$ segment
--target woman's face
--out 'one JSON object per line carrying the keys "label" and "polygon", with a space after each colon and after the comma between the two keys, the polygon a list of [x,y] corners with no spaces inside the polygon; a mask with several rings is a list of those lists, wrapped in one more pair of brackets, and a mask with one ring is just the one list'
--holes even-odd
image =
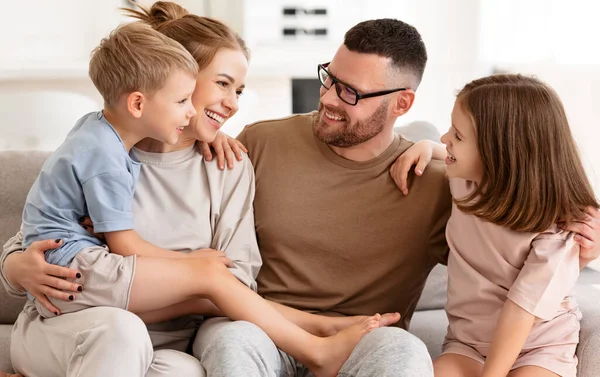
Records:
{"label": "woman's face", "polygon": [[224,48],[217,51],[216,55],[207,67],[200,71],[197,77],[196,86],[192,96],[192,103],[198,114],[190,120],[189,126],[184,128],[182,138],[198,140],[208,142],[212,142],[225,121],[234,115],[238,109],[238,100],[244,88],[248,67],[248,62],[242,51]]}

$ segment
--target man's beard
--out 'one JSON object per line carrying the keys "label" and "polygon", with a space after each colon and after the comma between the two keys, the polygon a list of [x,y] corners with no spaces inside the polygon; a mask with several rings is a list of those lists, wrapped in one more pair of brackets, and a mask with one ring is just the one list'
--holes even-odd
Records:
{"label": "man's beard", "polygon": [[344,118],[343,123],[336,127],[326,124],[322,119],[324,115],[325,109],[320,102],[319,105],[318,119],[313,123],[313,133],[319,140],[332,146],[343,148],[348,148],[366,142],[382,132],[387,115],[387,107],[390,100],[385,100],[368,118],[358,121],[353,124],[349,123],[349,117],[345,112],[341,114],[336,111],[328,111],[329,113]]}

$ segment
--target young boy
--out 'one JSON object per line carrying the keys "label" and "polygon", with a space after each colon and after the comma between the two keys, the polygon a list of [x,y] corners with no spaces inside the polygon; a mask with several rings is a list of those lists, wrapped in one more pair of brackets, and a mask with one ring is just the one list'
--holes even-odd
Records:
{"label": "young boy", "polygon": [[[136,22],[117,27],[93,52],[89,67],[90,78],[104,99],[104,110],[84,115],[69,133],[63,143],[46,161],[26,200],[23,215],[24,246],[38,240],[55,239],[58,247],[46,253],[46,258],[49,263],[70,267],[84,273],[86,294],[68,297],[72,302],[52,301],[63,313],[90,307],[107,305],[127,309],[130,283],[135,269],[135,253],[158,254],[165,251],[142,240],[133,229],[132,200],[140,166],[130,149],[139,141],[148,137],[175,145],[182,130],[196,113],[190,99],[195,87],[198,64],[183,46],[146,25]],[[109,249],[79,224],[79,218],[90,216],[97,232],[106,232]],[[49,312],[42,304],[35,302],[39,313],[46,318],[60,314]]]}

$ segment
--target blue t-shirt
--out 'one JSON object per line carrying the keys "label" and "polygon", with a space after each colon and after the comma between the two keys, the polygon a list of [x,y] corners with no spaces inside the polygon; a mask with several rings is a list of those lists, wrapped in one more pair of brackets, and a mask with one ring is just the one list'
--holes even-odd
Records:
{"label": "blue t-shirt", "polygon": [[77,253],[87,247],[104,244],[88,233],[79,223],[79,219],[84,216],[90,216],[94,224],[94,232],[108,232],[133,229],[132,201],[136,183],[139,176],[140,164],[133,153],[129,154],[118,134],[100,112],[92,112],[79,119],[62,144],[45,162],[39,175],[31,188],[26,201],[23,214],[23,225],[24,247],[28,246],[35,241],[49,239],[63,239],[62,247],[46,252],[47,263],[68,266]]}

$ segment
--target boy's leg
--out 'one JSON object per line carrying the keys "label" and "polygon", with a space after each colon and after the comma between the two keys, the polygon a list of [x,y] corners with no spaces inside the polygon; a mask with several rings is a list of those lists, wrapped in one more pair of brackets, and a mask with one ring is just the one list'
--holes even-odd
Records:
{"label": "boy's leg", "polygon": [[420,339],[404,330],[393,327],[382,327],[367,334],[358,344],[347,361],[340,370],[339,376],[348,377],[368,377],[372,376],[385,377],[434,377],[432,362],[426,347]]}
{"label": "boy's leg", "polygon": [[131,287],[128,310],[142,314],[164,308],[199,297],[209,298],[225,315],[234,320],[245,320],[255,324],[265,331],[278,347],[297,358],[311,369],[324,375],[336,373],[352,351],[357,342],[369,331],[379,326],[379,317],[369,317],[329,338],[320,338],[308,333],[288,320],[261,297],[240,282],[230,273],[225,265],[215,258],[189,258],[184,259],[146,258],[137,258],[134,278]]}
{"label": "boy's leg", "polygon": [[[137,316],[124,310],[107,307],[92,308],[48,319],[43,319],[32,304],[28,303],[14,325],[11,341],[11,358],[14,368],[28,377],[69,377],[73,376],[100,377],[108,376],[121,377],[143,377],[147,371],[158,369],[165,371],[169,358],[159,358],[155,360],[163,366],[155,366],[152,347],[145,325]],[[170,375],[164,374],[148,374],[153,377]],[[174,377],[179,375],[170,373]]]}
{"label": "boy's leg", "polygon": [[254,324],[244,321],[232,321],[227,318],[213,318],[205,321],[200,328],[193,344],[193,353],[201,362],[209,376],[214,377],[244,376],[251,377],[295,377],[295,363],[293,359],[278,349],[266,333]]}
{"label": "boy's leg", "polygon": [[469,357],[457,354],[450,353],[446,353],[437,358],[433,363],[436,377],[479,377],[483,368],[483,364]]}

